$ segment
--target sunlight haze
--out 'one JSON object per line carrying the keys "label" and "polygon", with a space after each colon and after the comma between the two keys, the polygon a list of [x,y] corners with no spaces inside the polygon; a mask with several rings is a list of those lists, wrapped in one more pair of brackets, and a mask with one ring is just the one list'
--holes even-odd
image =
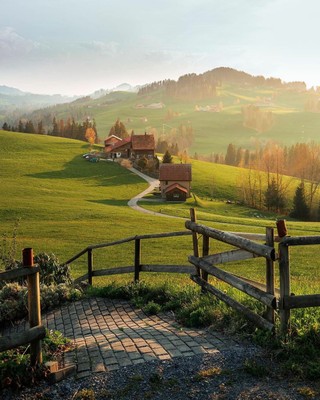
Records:
{"label": "sunlight haze", "polygon": [[222,66],[234,68],[256,75],[281,78],[286,81],[305,81],[308,86],[320,85],[318,39],[320,31],[318,20],[319,2],[312,0],[225,0],[179,0],[175,1],[161,0],[154,2],[143,0],[132,1],[128,0],[113,1],[107,0],[28,0],[2,0],[0,19],[0,85],[5,85],[36,93],[79,95],[89,94],[101,88],[112,88],[124,82],[134,85],[165,79],[175,79],[184,74],[193,72],[200,73]]}

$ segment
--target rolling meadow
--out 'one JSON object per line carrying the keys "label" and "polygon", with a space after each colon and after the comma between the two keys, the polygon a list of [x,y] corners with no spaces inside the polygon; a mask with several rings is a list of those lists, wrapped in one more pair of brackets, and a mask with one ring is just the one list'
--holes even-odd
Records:
{"label": "rolling meadow", "polygon": [[[146,188],[146,182],[117,163],[104,161],[96,163],[87,162],[82,156],[88,149],[88,145],[76,140],[38,135],[0,131],[1,182],[0,201],[0,212],[1,258],[9,255],[19,260],[23,248],[32,246],[35,254],[43,252],[56,254],[62,264],[91,244],[108,243],[140,234],[185,231],[185,220],[189,218],[190,207],[197,209],[197,222],[218,229],[233,232],[265,233],[265,227],[275,227],[277,215],[259,211],[240,205],[237,199],[237,183],[239,174],[245,172],[239,168],[193,161],[193,196],[185,203],[174,203],[168,204],[148,201],[152,195],[141,201],[141,206],[164,215],[179,217],[175,218],[140,213],[128,207],[128,200]],[[132,274],[113,275],[109,277],[93,277],[93,286],[89,292],[94,295],[113,296],[133,295],[137,306],[153,312],[158,311],[163,307],[173,307],[180,322],[190,326],[202,326],[214,324],[218,329],[241,332],[245,330],[259,342],[279,348],[285,370],[298,375],[315,379],[319,378],[318,330],[319,312],[317,307],[291,310],[291,340],[280,342],[270,341],[270,336],[247,326],[247,322],[237,313],[210,295],[199,296],[200,291],[187,274],[175,274],[142,272],[140,276],[141,284],[134,287]],[[291,277],[291,289],[294,294],[320,294],[320,275],[319,246],[300,246],[290,249]],[[142,240],[141,264],[167,264],[188,265],[187,257],[193,253],[191,236]],[[94,250],[94,270],[134,265],[134,241],[120,245]],[[226,271],[265,284],[265,259],[255,259],[223,265]],[[261,305],[244,294],[212,277],[208,281],[225,293],[259,313],[264,313]],[[319,223],[287,220],[288,234],[292,236],[319,235]],[[85,254],[70,265],[73,278],[77,278],[87,273],[87,258]],[[231,249],[226,243],[210,240],[210,254]],[[275,282],[279,287],[279,267],[275,261]],[[152,300],[167,301],[162,307]],[[214,187],[209,185],[214,175]],[[202,246],[201,235],[198,244]]]}
{"label": "rolling meadow", "polygon": [[[1,179],[0,212],[2,243],[2,253],[12,250],[18,260],[24,247],[33,247],[35,253],[41,252],[54,253],[63,263],[89,245],[114,241],[140,234],[182,231],[191,207],[196,208],[198,222],[225,231],[264,233],[266,227],[275,227],[277,215],[252,209],[238,204],[237,179],[244,169],[192,160],[193,176],[193,196],[185,203],[165,203],[143,201],[139,204],[148,209],[180,218],[159,217],[137,212],[127,206],[128,200],[147,187],[147,183],[117,163],[109,162],[90,163],[81,156],[89,149],[83,142],[68,139],[0,131]],[[144,241],[142,247],[142,263],[188,265],[187,257],[192,253],[192,242],[190,236],[176,238],[170,238]],[[292,285],[294,291],[304,293],[320,292],[319,258],[315,257],[316,246],[292,248]],[[132,265],[134,254],[133,242],[95,251],[94,264],[97,269]],[[264,281],[263,261],[252,260],[226,267],[249,278]],[[318,223],[287,220],[289,235],[319,235]],[[84,256],[70,266],[75,279],[85,273],[87,260]],[[167,275],[144,274],[143,279],[159,280],[168,279]],[[217,252],[227,247],[216,241],[211,243],[211,251]],[[189,277],[176,275],[176,279],[189,284]],[[104,285],[106,278],[95,278],[95,284]],[[112,279],[129,280],[133,277],[123,275]],[[292,182],[292,193],[296,187]]]}

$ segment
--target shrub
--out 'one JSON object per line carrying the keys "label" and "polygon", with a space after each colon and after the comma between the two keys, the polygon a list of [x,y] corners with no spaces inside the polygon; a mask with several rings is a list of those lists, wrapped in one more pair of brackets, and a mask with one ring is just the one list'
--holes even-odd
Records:
{"label": "shrub", "polygon": [[67,284],[71,284],[72,280],[70,271],[70,267],[66,264],[61,265],[57,257],[52,253],[49,254],[45,253],[40,253],[34,256],[34,263],[40,267],[40,282],[46,285],[63,283]]}
{"label": "shrub", "polygon": [[[40,266],[40,284],[41,306],[42,310],[52,309],[67,301],[71,301],[79,299],[82,295],[81,290],[72,286],[72,282],[69,265],[60,265],[58,258],[53,254],[39,253],[34,258],[34,262]],[[0,323],[19,320],[23,318],[27,315],[27,288],[26,281],[23,279],[18,282],[9,283],[5,281],[0,288]],[[16,267],[20,263],[15,263]],[[9,265],[12,267],[12,263]]]}
{"label": "shrub", "polygon": [[161,310],[161,306],[153,301],[151,301],[147,303],[145,307],[143,307],[143,311],[147,314],[149,315],[153,315],[158,314]]}

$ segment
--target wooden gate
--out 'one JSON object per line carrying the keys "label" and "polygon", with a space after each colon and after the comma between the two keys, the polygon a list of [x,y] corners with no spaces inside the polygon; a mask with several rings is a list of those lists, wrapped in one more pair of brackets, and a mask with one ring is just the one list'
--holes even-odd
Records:
{"label": "wooden gate", "polygon": [[[275,315],[274,311],[277,307],[277,299],[275,295],[276,291],[274,281],[274,262],[277,256],[274,247],[274,232],[273,228],[266,228],[266,234],[235,234],[219,230],[202,225],[196,223],[195,212],[191,209],[191,221],[186,221],[185,225],[187,229],[191,230],[193,235],[193,246],[194,254],[189,257],[189,261],[196,267],[196,274],[191,275],[191,279],[205,290],[213,294],[218,298],[242,313],[252,322],[263,329],[274,330]],[[216,264],[221,264],[243,260],[251,259],[258,257],[264,257],[266,261],[266,284],[262,284],[227,272],[216,266]],[[208,282],[208,274],[230,285],[252,297],[264,304],[267,308],[265,317],[258,315]],[[209,239],[211,238],[232,245],[239,249],[209,255]],[[203,236],[202,254],[201,258],[199,255],[198,234]],[[252,240],[263,240],[267,244],[261,244]]]}

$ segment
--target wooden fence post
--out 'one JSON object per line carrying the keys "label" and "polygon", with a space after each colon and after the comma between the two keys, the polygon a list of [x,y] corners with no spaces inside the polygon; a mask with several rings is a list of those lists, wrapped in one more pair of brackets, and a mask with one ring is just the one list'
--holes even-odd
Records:
{"label": "wooden fence post", "polygon": [[279,243],[279,254],[280,284],[280,329],[282,334],[287,334],[290,327],[290,309],[285,309],[285,300],[290,294],[291,289],[290,288],[290,270],[289,249],[289,245]]}
{"label": "wooden fence post", "polygon": [[[275,293],[275,284],[274,265],[274,261],[267,259],[266,260],[266,289],[267,293],[274,295]],[[266,245],[271,246],[269,247],[274,247],[274,229],[270,227],[266,227]],[[275,312],[273,308],[268,307],[267,310],[266,316],[268,321],[272,323],[273,325],[275,322]]]}
{"label": "wooden fence post", "polygon": [[[205,235],[203,235],[203,240],[202,253],[202,257],[209,255],[209,236]],[[208,272],[202,270],[202,279],[208,282]]]}
{"label": "wooden fence post", "polygon": [[[202,257],[209,255],[209,240],[210,240],[209,236],[205,235],[203,235],[202,238]],[[207,271],[203,270],[202,271],[202,279],[206,282],[208,282],[208,277],[209,275]],[[201,288],[201,290],[203,293],[207,291],[203,285]]]}
{"label": "wooden fence post", "polygon": [[[27,279],[28,285],[28,310],[29,322],[30,328],[36,327],[41,325],[41,318],[40,295],[40,283],[39,272],[32,275],[28,275]],[[30,347],[30,361],[32,366],[42,362],[42,357],[41,340],[36,340],[31,342]],[[33,248],[24,248],[23,251],[23,266],[25,267],[34,268],[33,257]]]}
{"label": "wooden fence post", "polygon": [[93,251],[92,249],[88,249],[88,281],[89,285],[92,285],[92,281],[93,263]]}
{"label": "wooden fence post", "polygon": [[[193,246],[193,248],[194,256],[198,258],[199,256],[199,250],[198,235],[196,232],[192,232]],[[191,208],[190,211],[190,218],[192,222],[196,222],[196,212],[194,208]],[[200,268],[198,267],[196,267],[197,276],[201,277],[200,276]]]}
{"label": "wooden fence post", "polygon": [[141,262],[140,263],[141,247],[141,240],[139,239],[135,239],[135,246],[134,271],[134,280],[135,282],[139,281],[140,268]]}

